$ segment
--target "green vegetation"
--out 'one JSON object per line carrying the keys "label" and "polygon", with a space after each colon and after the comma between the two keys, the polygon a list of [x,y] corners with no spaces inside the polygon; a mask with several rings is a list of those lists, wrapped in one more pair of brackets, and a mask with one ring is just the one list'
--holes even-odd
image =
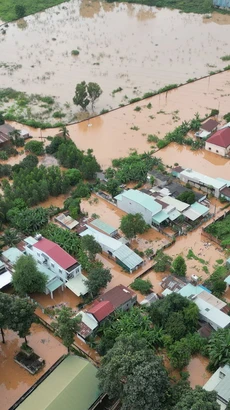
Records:
{"label": "green vegetation", "polygon": [[153,267],[156,272],[162,272],[169,271],[171,267],[172,262],[172,258],[168,255],[162,252],[163,251],[158,251],[154,259],[156,263],[155,263],[154,267]]}
{"label": "green vegetation", "polygon": [[55,333],[62,339],[64,345],[68,348],[68,353],[70,350],[70,348],[74,341],[74,339],[76,334],[79,329],[81,320],[81,316],[76,316],[76,312],[73,312],[71,308],[64,306],[59,310],[58,309],[55,311],[56,315],[56,322],[53,322],[52,325],[55,329]]}
{"label": "green vegetation", "polygon": [[12,21],[25,16],[28,15],[36,13],[42,10],[44,10],[50,7],[63,3],[63,0],[37,0],[36,2],[32,2],[29,0],[2,0],[0,4],[0,19],[7,22]]}
{"label": "green vegetation", "polygon": [[85,251],[90,261],[94,261],[96,256],[98,253],[102,253],[102,249],[100,245],[94,238],[92,235],[84,235],[81,240],[81,244],[83,251]]}
{"label": "green vegetation", "polygon": [[122,91],[123,89],[121,87],[117,87],[119,88],[113,90],[112,93],[113,96],[117,93]]}
{"label": "green vegetation", "polygon": [[25,144],[25,151],[29,151],[31,154],[38,155],[43,155],[45,152],[43,144],[43,142],[40,142],[35,140],[31,140]]}
{"label": "green vegetation", "polygon": [[189,249],[188,253],[186,257],[188,258],[186,259],[193,259],[198,261],[202,264],[206,264],[204,265],[208,264],[208,262],[201,258],[197,257],[194,253],[192,249]]}
{"label": "green vegetation", "polygon": [[110,269],[106,268],[104,268],[102,262],[98,261],[93,264],[92,264],[89,270],[86,283],[89,294],[91,294],[92,297],[96,297],[99,293],[101,289],[106,287],[108,283],[112,280],[112,274],[110,273]]}
{"label": "green vegetation", "polygon": [[92,110],[94,109],[94,105],[96,100],[99,98],[102,93],[102,91],[100,87],[97,83],[91,82],[90,81],[87,85],[85,81],[81,81],[83,82],[76,84],[75,94],[73,98],[73,101],[75,105],[79,106],[84,110],[86,110],[86,108],[89,104],[91,101],[91,106]]}
{"label": "green vegetation", "polygon": [[141,107],[140,106],[136,106],[134,110],[134,111],[139,112],[141,111]]}
{"label": "green vegetation", "polygon": [[181,201],[191,205],[192,204],[196,201],[195,194],[191,189],[190,191],[186,191],[177,196],[176,200],[177,199]]}
{"label": "green vegetation", "polygon": [[150,143],[155,142],[153,143],[157,143],[159,140],[159,138],[155,135],[149,134],[147,138],[147,141]]}
{"label": "green vegetation", "polygon": [[76,56],[78,56],[80,54],[79,50],[72,50],[71,53],[71,55]]}
{"label": "green vegetation", "polygon": [[173,410],[196,410],[200,409],[205,410],[220,410],[220,406],[217,402],[217,393],[214,391],[207,391],[200,386],[196,386],[195,389],[190,389],[186,394],[182,395],[181,394],[181,398],[174,408]]}
{"label": "green vegetation", "polygon": [[209,353],[210,362],[209,367],[210,369],[215,370],[220,366],[224,366],[226,364],[230,365],[230,329],[220,329],[215,332],[213,332],[210,338],[208,347]]}
{"label": "green vegetation", "polygon": [[44,292],[48,278],[45,274],[39,271],[39,267],[36,263],[34,258],[29,255],[22,255],[17,261],[14,267],[15,271],[13,275],[13,281],[12,279],[13,286],[16,292],[21,296],[25,296],[30,293],[39,292]]}
{"label": "green vegetation", "polygon": [[221,59],[223,61],[230,61],[230,55],[224,55],[226,56],[222,56]]}
{"label": "green vegetation", "polygon": [[204,283],[205,286],[209,289],[210,289],[213,294],[217,297],[221,297],[224,293],[226,289],[226,284],[224,280],[228,274],[228,268],[225,266],[216,265],[214,268],[215,268],[213,272],[210,276]]}
{"label": "green vegetation", "polygon": [[136,131],[140,130],[139,129],[139,127],[134,125],[135,126],[133,126],[129,129]]}
{"label": "green vegetation", "polygon": [[207,227],[205,229],[206,232],[212,235],[221,241],[221,246],[225,247],[226,246],[230,245],[230,214],[224,218],[211,224]]}
{"label": "green vegetation", "polygon": [[185,261],[185,259],[180,255],[178,255],[172,263],[172,269],[173,273],[179,276],[184,276],[186,275],[187,267]]}
{"label": "green vegetation", "polygon": [[136,278],[132,284],[129,286],[134,290],[140,291],[140,293],[144,295],[149,294],[153,286],[149,279],[145,280],[144,280],[140,278]]}
{"label": "green vegetation", "polygon": [[230,122],[230,112],[226,114],[223,116],[223,117],[227,123]]}
{"label": "green vegetation", "polygon": [[138,214],[128,214],[122,217],[121,219],[120,228],[121,230],[128,239],[132,239],[133,238],[138,234],[142,234],[147,231],[149,227],[145,222],[141,214],[137,213]]}

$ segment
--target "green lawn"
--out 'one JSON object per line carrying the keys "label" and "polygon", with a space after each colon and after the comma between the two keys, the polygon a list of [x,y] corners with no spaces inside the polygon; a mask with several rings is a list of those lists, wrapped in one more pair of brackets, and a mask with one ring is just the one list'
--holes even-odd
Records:
{"label": "green lawn", "polygon": [[60,4],[64,2],[63,0],[0,0],[0,20],[6,21],[7,22],[12,21],[17,19],[17,17],[15,11],[15,6],[17,5],[24,6],[25,8],[25,15],[29,15],[46,9],[47,8]]}

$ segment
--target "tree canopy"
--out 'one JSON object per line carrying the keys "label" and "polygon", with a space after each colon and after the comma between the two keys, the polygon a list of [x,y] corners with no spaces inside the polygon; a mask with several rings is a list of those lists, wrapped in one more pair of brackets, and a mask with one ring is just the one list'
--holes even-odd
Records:
{"label": "tree canopy", "polygon": [[100,262],[95,262],[91,267],[88,274],[87,279],[86,286],[87,284],[88,292],[93,296],[97,296],[100,290],[101,289],[106,287],[108,283],[112,280],[112,276],[110,272],[110,269],[106,268],[104,268],[102,263]]}
{"label": "tree canopy", "polygon": [[178,255],[174,260],[172,263],[172,269],[175,274],[179,276],[185,276],[186,274],[187,268],[185,260],[181,255]]}
{"label": "tree canopy", "polygon": [[62,339],[63,343],[68,349],[69,352],[69,350],[74,341],[74,338],[76,334],[79,329],[81,320],[81,316],[76,316],[76,313],[72,311],[72,309],[68,307],[64,306],[61,309],[56,311],[57,319],[55,320],[57,321],[52,323],[56,331],[56,334]]}
{"label": "tree canopy", "polygon": [[138,337],[134,333],[128,336],[120,336],[116,341],[114,345],[103,358],[97,376],[99,379],[99,385],[103,392],[108,393],[109,397],[121,400],[122,410],[127,410],[131,408],[134,410],[163,410],[169,388],[169,378],[160,358],[154,355],[153,351],[149,349],[145,340]]}
{"label": "tree canopy", "polygon": [[12,280],[13,286],[15,290],[19,295],[24,296],[29,293],[40,292],[44,292],[48,278],[45,274],[39,271],[36,263],[34,259],[31,255],[23,255],[19,257],[14,267],[15,271]]}
{"label": "tree canopy", "polygon": [[217,398],[217,394],[214,390],[210,392],[205,390],[201,387],[200,386],[196,386],[194,390],[190,389],[186,394],[182,395],[180,400],[179,401],[175,406],[173,410],[201,410],[199,409],[206,410],[220,410],[220,405],[219,405],[216,400]]}
{"label": "tree canopy", "polygon": [[94,105],[95,101],[99,98],[102,93],[102,91],[100,87],[97,83],[91,82],[88,83],[88,84],[84,81],[81,82],[76,85],[75,94],[73,98],[73,100],[74,104],[78,106],[78,105],[84,110],[86,110],[86,108],[91,101],[92,110],[94,109]]}
{"label": "tree canopy", "polygon": [[19,298],[15,297],[13,302],[11,306],[10,315],[10,328],[16,332],[18,333],[19,337],[24,338],[25,338],[25,342],[27,343],[27,341],[26,336],[29,335],[31,326],[34,321],[34,314],[36,307],[35,305],[31,303],[25,298]]}
{"label": "tree canopy", "polygon": [[134,237],[138,234],[144,233],[147,229],[148,231],[149,227],[144,220],[142,215],[139,213],[135,213],[137,214],[128,214],[122,217],[120,225],[120,228],[124,234],[128,239],[130,239]]}
{"label": "tree canopy", "polygon": [[228,328],[226,329],[220,329],[215,332],[212,333],[209,341],[208,352],[209,350],[210,365],[215,369],[218,367],[226,364],[230,365],[230,329]]}
{"label": "tree canopy", "polygon": [[4,329],[5,329],[9,326],[10,320],[10,315],[12,302],[12,298],[7,294],[0,292],[0,326],[2,338],[3,343],[5,343],[4,334]]}
{"label": "tree canopy", "polygon": [[90,260],[94,260],[97,253],[101,253],[102,251],[102,249],[100,245],[94,238],[92,235],[86,235],[81,238],[81,246],[84,252],[85,250]]}
{"label": "tree canopy", "polygon": [[188,190],[190,191],[186,191],[177,196],[176,200],[177,199],[181,201],[191,205],[192,204],[196,201],[195,194],[192,190]]}
{"label": "tree canopy", "polygon": [[171,265],[172,261],[172,258],[168,255],[162,252],[163,251],[158,251],[155,256],[154,261],[156,262],[154,266],[154,270],[157,272],[163,272],[167,270],[170,270]]}

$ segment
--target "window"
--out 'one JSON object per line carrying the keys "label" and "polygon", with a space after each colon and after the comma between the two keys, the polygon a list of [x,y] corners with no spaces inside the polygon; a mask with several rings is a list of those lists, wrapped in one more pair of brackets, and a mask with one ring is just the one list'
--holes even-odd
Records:
{"label": "window", "polygon": [[62,269],[59,269],[59,273],[63,274],[62,273]]}
{"label": "window", "polygon": [[211,147],[209,147],[209,150],[211,150]]}
{"label": "window", "polygon": [[54,267],[54,263],[51,263],[51,267],[55,268]]}
{"label": "window", "polygon": [[216,149],[216,153],[219,153],[218,149],[217,151]]}

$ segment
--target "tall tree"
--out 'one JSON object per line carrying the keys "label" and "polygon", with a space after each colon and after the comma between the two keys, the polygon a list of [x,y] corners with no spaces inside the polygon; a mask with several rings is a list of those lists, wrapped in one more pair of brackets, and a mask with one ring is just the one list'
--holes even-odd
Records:
{"label": "tall tree", "polygon": [[68,138],[70,134],[68,129],[65,125],[63,126],[59,129],[60,133],[62,133],[62,137],[65,139],[66,139]]}
{"label": "tall tree", "polygon": [[169,388],[169,379],[166,371],[163,366],[160,358],[154,355],[153,351],[149,349],[145,340],[140,338],[134,333],[129,336],[120,336],[116,341],[114,345],[103,358],[97,376],[99,379],[99,385],[103,392],[108,393],[109,397],[121,400],[122,410],[158,410],[162,409],[166,401]]}
{"label": "tall tree", "polygon": [[200,409],[205,410],[220,410],[220,405],[216,402],[217,397],[217,393],[214,391],[210,391],[210,392],[205,390],[200,386],[196,386],[194,390],[191,389],[186,393],[182,395],[180,400],[179,401],[172,410],[196,410]]}
{"label": "tall tree", "polygon": [[230,366],[230,329],[219,329],[217,332],[213,332],[210,339],[209,344],[209,352],[210,364],[215,368],[216,368],[222,365],[229,364]]}
{"label": "tall tree", "polygon": [[9,328],[18,333],[19,337],[24,338],[27,344],[27,340],[26,336],[30,334],[30,328],[35,319],[34,314],[36,307],[36,305],[31,303],[25,298],[21,298],[15,297],[10,311],[10,321]]}
{"label": "tall tree", "polygon": [[172,264],[172,269],[175,274],[179,276],[185,276],[186,274],[187,268],[185,260],[181,255],[178,255],[175,259]]}
{"label": "tall tree", "polygon": [[102,252],[102,249],[100,245],[94,238],[92,235],[86,235],[82,237],[81,242],[82,249],[86,252],[88,256],[91,261],[95,260],[96,254]]}
{"label": "tall tree", "polygon": [[89,98],[91,102],[92,112],[94,108],[94,105],[95,101],[99,98],[102,93],[102,90],[98,84],[93,82],[89,82],[87,86],[87,90],[88,92]]}
{"label": "tall tree", "polygon": [[154,270],[157,272],[163,272],[170,269],[172,261],[172,258],[168,255],[162,252],[163,251],[158,251],[155,256],[154,260],[156,263],[154,266]]}
{"label": "tall tree", "polygon": [[112,280],[112,276],[110,272],[110,269],[104,268],[102,263],[100,262],[96,262],[91,268],[88,275],[86,283],[88,290],[88,291],[93,297],[98,295],[99,292],[101,288],[105,288],[110,281]]}
{"label": "tall tree", "polygon": [[24,296],[29,293],[38,292],[44,292],[46,286],[47,280],[47,276],[43,273],[39,271],[36,263],[34,259],[31,255],[22,255],[17,261],[15,265],[15,271],[13,275],[13,286],[15,290],[20,296]]}
{"label": "tall tree", "polygon": [[76,313],[72,311],[72,309],[68,307],[63,306],[59,311],[58,309],[56,313],[57,315],[57,321],[52,323],[56,331],[56,333],[62,340],[64,344],[67,348],[69,352],[70,348],[74,341],[74,337],[77,332],[79,329],[81,318],[80,316],[76,316]]}
{"label": "tall tree", "polygon": [[9,325],[10,319],[10,315],[12,303],[12,299],[10,295],[0,292],[0,326],[2,338],[2,342],[5,343],[4,333],[4,329],[6,329]]}
{"label": "tall tree", "polygon": [[142,234],[143,233],[148,229],[148,225],[145,222],[141,214],[139,213],[135,213],[137,214],[128,214],[122,217],[120,225],[120,228],[124,234],[128,239],[130,239],[134,237],[138,234]]}
{"label": "tall tree", "polygon": [[87,85],[85,81],[82,81],[82,82],[76,85],[75,94],[75,95],[73,98],[73,100],[74,104],[78,106],[78,105],[84,110],[86,110],[86,108],[88,105],[90,101],[88,97],[87,89]]}
{"label": "tall tree", "polygon": [[20,236],[16,229],[10,228],[6,228],[2,237],[2,238],[4,245],[7,245],[11,247],[20,242]]}

